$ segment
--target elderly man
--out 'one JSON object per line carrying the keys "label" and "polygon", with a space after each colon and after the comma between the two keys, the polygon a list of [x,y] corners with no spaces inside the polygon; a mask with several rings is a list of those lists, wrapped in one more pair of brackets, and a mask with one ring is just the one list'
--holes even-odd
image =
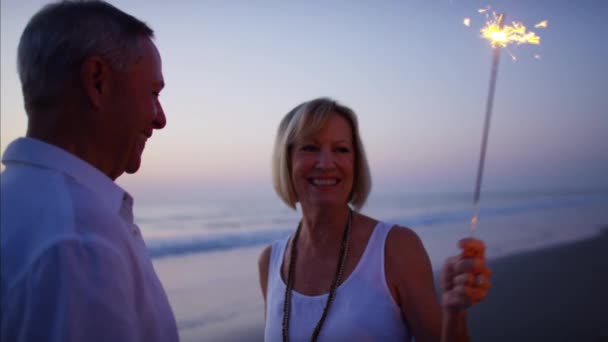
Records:
{"label": "elderly man", "polygon": [[133,221],[133,198],[113,182],[124,172],[133,173],[138,170],[145,144],[155,129],[162,129],[167,122],[158,97],[164,85],[159,53],[152,41],[153,31],[143,22],[102,1],[66,1],[47,5],[32,17],[21,36],[18,51],[18,68],[28,120],[26,137],[17,139],[8,146],[2,158],[6,168],[1,177],[1,341],[178,341],[177,328],[170,304],[155,272],[138,228]]}

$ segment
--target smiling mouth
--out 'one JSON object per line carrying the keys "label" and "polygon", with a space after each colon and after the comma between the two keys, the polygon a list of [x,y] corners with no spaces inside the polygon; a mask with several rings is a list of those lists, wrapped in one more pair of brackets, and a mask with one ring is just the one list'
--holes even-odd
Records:
{"label": "smiling mouth", "polygon": [[309,179],[309,183],[315,186],[333,186],[338,184],[342,180],[336,179],[338,178],[324,179],[320,179],[312,178],[314,179]]}

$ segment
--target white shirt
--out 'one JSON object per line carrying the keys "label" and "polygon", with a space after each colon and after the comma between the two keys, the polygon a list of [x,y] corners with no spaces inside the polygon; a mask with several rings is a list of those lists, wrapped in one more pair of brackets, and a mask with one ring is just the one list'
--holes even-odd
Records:
{"label": "white shirt", "polygon": [[133,222],[132,198],[108,177],[89,164],[62,149],[31,138],[19,138],[8,146],[2,159],[6,167],[0,178],[1,185],[0,266],[1,322],[0,341],[122,341],[169,342],[178,341],[177,329],[173,313],[163,288],[154,270],[147,250],[138,228]]}
{"label": "white shirt", "polygon": [[[353,272],[337,288],[334,301],[328,312],[326,319],[318,337],[318,341],[410,341],[410,334],[399,307],[393,298],[386,281],[384,260],[386,239],[392,227],[390,223],[379,222],[368,240],[365,250]],[[269,270],[266,301],[265,342],[282,341],[282,323],[284,315],[284,304],[286,285],[281,275],[281,266],[285,257],[286,246],[289,238],[284,238],[273,243],[269,263]],[[290,333],[289,340],[294,342],[309,341],[326,305],[328,294],[310,296],[292,290],[290,319],[289,326]]]}

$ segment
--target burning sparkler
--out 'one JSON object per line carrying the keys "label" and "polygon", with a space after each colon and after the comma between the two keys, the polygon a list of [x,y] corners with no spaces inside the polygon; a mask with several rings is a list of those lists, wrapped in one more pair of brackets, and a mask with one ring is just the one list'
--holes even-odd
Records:
{"label": "burning sparkler", "polygon": [[[486,24],[481,30],[481,34],[483,38],[489,40],[493,49],[493,56],[491,73],[488,94],[486,102],[486,109],[483,134],[474,195],[474,205],[472,217],[470,223],[470,232],[472,236],[475,233],[478,220],[479,202],[486,150],[493,104],[499,62],[501,49],[506,47],[511,44],[540,44],[540,37],[533,32],[527,30],[525,26],[518,22],[514,22],[510,25],[504,25],[505,15],[492,12],[491,17],[488,13],[490,8],[478,9],[478,12],[486,15],[487,20]],[[535,28],[547,28],[547,21],[544,20],[535,25]],[[466,26],[470,26],[470,19],[466,18],[464,22]],[[512,59],[516,61],[516,57],[510,53]],[[540,60],[540,54],[533,57]]]}

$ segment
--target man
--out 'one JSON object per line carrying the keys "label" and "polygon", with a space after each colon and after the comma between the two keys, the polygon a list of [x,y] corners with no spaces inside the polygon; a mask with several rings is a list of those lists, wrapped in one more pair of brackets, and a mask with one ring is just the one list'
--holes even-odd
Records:
{"label": "man", "polygon": [[138,228],[133,222],[132,198],[113,181],[125,172],[133,173],[138,170],[146,141],[154,130],[165,127],[166,118],[158,99],[159,93],[164,86],[159,53],[152,41],[153,31],[143,22],[102,1],[66,1],[46,6],[31,18],[20,39],[18,51],[18,68],[28,120],[27,137],[17,139],[8,146],[2,158],[6,168],[1,177],[1,320],[0,341],[178,341],[177,328],[169,302],[154,269]]}

